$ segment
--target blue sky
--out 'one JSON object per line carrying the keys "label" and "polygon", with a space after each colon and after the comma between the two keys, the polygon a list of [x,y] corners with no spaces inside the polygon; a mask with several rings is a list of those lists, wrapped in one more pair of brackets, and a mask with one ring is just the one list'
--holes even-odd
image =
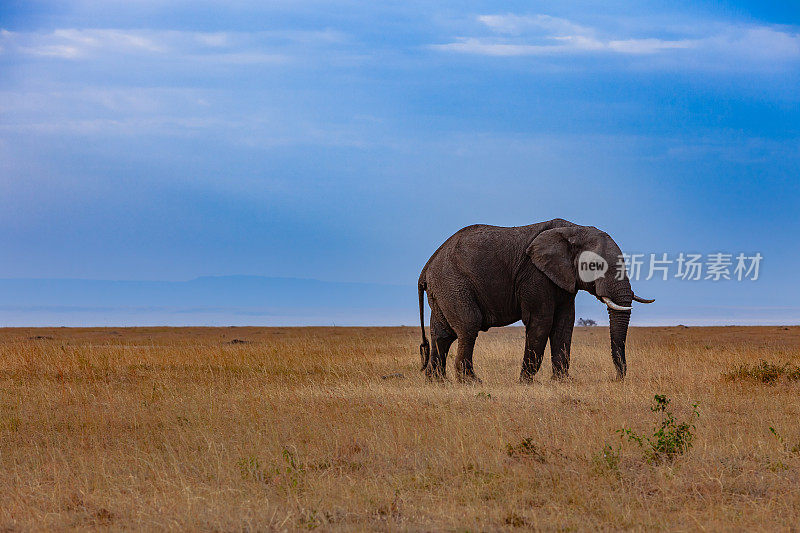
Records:
{"label": "blue sky", "polygon": [[[641,281],[636,290],[659,301],[637,313],[632,323],[800,323],[797,238],[800,218],[800,7],[784,2],[501,2],[113,1],[2,2],[0,18],[0,278],[184,281],[203,276],[253,275],[412,286],[429,255],[450,234],[469,223],[520,225],[560,217],[605,229],[628,252],[760,252],[765,259],[757,282]],[[0,314],[5,323],[49,323],[61,319],[13,309]],[[414,323],[413,293],[410,310],[404,301],[384,323]],[[594,302],[582,298],[580,305],[602,317]],[[125,323],[154,321],[143,313]],[[69,323],[96,320],[83,314]],[[182,321],[206,323],[202,315]]]}

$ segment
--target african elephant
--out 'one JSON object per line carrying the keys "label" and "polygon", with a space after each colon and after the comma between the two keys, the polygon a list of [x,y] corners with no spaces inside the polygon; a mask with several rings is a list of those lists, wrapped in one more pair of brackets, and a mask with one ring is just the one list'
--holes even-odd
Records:
{"label": "african elephant", "polygon": [[[456,376],[459,381],[480,381],[474,373],[472,355],[478,332],[513,323],[521,319],[526,329],[526,339],[520,381],[529,383],[540,367],[548,338],[551,346],[553,378],[561,379],[568,376],[571,341],[575,317],[574,301],[578,290],[585,290],[607,305],[610,319],[611,352],[619,380],[625,377],[626,369],[625,344],[632,301],[652,303],[634,294],[623,263],[620,248],[608,234],[592,226],[581,226],[562,219],[556,219],[522,227],[501,227],[486,225],[473,225],[462,229],[445,241],[430,258],[420,274],[418,286],[422,340],[420,347],[422,369],[431,380],[445,378],[447,352],[454,340],[459,339],[455,365]],[[425,333],[424,316],[424,294],[426,290],[431,311],[430,327],[432,350]],[[607,263],[605,273],[587,271],[585,257]]]}

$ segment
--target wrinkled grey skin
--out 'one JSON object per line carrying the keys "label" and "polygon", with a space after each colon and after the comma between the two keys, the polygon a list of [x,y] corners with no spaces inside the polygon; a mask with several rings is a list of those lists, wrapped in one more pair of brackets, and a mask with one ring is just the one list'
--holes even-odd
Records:
{"label": "wrinkled grey skin", "polygon": [[[458,348],[454,366],[457,379],[462,382],[479,381],[474,371],[472,357],[477,332],[523,320],[526,330],[526,339],[520,381],[529,383],[540,367],[548,338],[551,346],[553,378],[562,379],[568,376],[571,340],[575,317],[574,301],[578,290],[585,290],[598,298],[609,297],[618,305],[631,306],[633,294],[624,266],[619,264],[620,248],[608,234],[591,226],[581,226],[562,219],[518,227],[475,225],[464,228],[445,241],[427,262],[419,278],[419,299],[423,342],[420,348],[423,370],[430,379],[444,379],[446,371],[446,358],[451,344],[458,338]],[[625,343],[631,311],[609,310],[612,358],[620,380],[626,373]],[[583,250],[593,251],[605,259],[610,268],[603,277],[590,283],[583,282],[578,275],[578,257]],[[432,346],[425,336],[423,303],[426,290],[431,312],[430,327]]]}

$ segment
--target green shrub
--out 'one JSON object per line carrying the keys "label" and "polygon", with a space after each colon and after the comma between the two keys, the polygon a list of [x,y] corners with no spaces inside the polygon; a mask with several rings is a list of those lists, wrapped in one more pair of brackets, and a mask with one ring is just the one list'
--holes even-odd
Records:
{"label": "green shrub", "polygon": [[615,474],[619,474],[619,466],[621,458],[621,447],[613,448],[610,444],[605,444],[602,450],[593,456],[593,463],[597,473],[610,472]]}
{"label": "green shrub", "polygon": [[300,488],[304,480],[305,468],[296,458],[294,453],[285,447],[282,451],[285,464],[285,473],[289,486],[294,489]]}
{"label": "green shrub", "polygon": [[623,428],[618,431],[622,438],[627,438],[629,442],[634,442],[643,448],[646,459],[650,463],[673,459],[678,455],[685,453],[692,447],[694,436],[695,425],[691,422],[691,418],[699,417],[698,403],[694,403],[690,420],[678,423],[672,413],[667,409],[671,400],[664,395],[656,394],[654,398],[654,403],[650,408],[653,413],[660,413],[660,422],[655,426],[652,437],[645,437],[628,428]]}
{"label": "green shrub", "polygon": [[251,480],[269,484],[282,483],[290,490],[302,490],[306,471],[305,467],[296,457],[294,452],[284,447],[282,450],[283,465],[274,465],[264,468],[258,458],[254,456],[249,456],[238,460],[237,464],[239,468],[242,479]]}
{"label": "green shrub", "polygon": [[794,455],[800,454],[800,441],[790,447],[782,435],[772,426],[770,426],[769,430],[775,437],[784,449],[785,451]]}

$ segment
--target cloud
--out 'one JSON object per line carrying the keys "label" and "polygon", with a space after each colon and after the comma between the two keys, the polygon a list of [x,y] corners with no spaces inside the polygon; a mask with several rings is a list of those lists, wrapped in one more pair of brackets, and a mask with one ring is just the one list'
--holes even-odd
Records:
{"label": "cloud", "polygon": [[476,38],[459,38],[456,42],[432,45],[431,48],[436,50],[492,56],[515,56],[536,55],[553,54],[562,51],[564,47],[522,44],[516,44]]}
{"label": "cloud", "polygon": [[70,60],[94,60],[105,57],[136,56],[178,59],[218,60],[238,64],[267,63],[284,63],[293,55],[302,53],[303,49],[310,49],[343,43],[347,40],[344,34],[330,30],[316,31],[209,32],[162,30],[81,29],[62,28],[47,32],[14,32],[0,29],[0,54],[8,56],[15,55]]}
{"label": "cloud", "polygon": [[592,33],[593,29],[576,24],[566,19],[540,14],[528,16],[510,15],[482,15],[477,17],[478,21],[490,28],[497,33],[514,34],[519,34],[534,29],[539,29],[561,34],[583,34]]}
{"label": "cloud", "polygon": [[690,40],[676,41],[670,41],[652,38],[604,41],[589,37],[576,35],[552,37],[554,44],[534,44],[512,43],[491,39],[469,38],[461,38],[454,42],[445,44],[431,45],[436,50],[495,56],[557,55],[592,52],[606,52],[622,54],[652,54],[667,50],[692,48],[696,46],[695,42]]}
{"label": "cloud", "polygon": [[[638,36],[615,35],[613,31],[582,25],[566,19],[541,14],[525,15],[506,14],[502,15],[480,15],[476,19],[489,34],[456,37],[450,42],[431,45],[432,50],[488,56],[543,56],[600,54],[624,56],[652,56],[682,53],[687,65],[723,61],[729,64],[744,61],[749,64],[766,60],[783,62],[800,60],[800,35],[796,28],[763,25],[701,24],[673,32],[668,39],[663,35]],[[674,34],[685,34],[676,38]]]}
{"label": "cloud", "polygon": [[671,41],[652,38],[646,39],[633,39],[609,41],[606,45],[609,50],[620,53],[631,54],[653,54],[668,50],[685,49],[698,47],[698,42],[694,40],[681,40]]}
{"label": "cloud", "polygon": [[[305,100],[303,108],[291,108],[291,97],[273,94],[268,104],[260,100],[260,92],[233,98],[227,91],[216,88],[162,87],[71,87],[60,85],[50,88],[0,91],[0,112],[6,119],[0,123],[0,143],[27,138],[43,139],[55,136],[100,140],[104,143],[142,141],[149,139],[184,139],[199,140],[212,138],[228,146],[263,149],[292,146],[366,147],[388,142],[381,134],[386,129],[381,122],[371,117],[327,114],[319,106],[328,107],[313,100]],[[0,165],[4,154],[0,149]]]}
{"label": "cloud", "polygon": [[128,31],[109,29],[58,29],[48,33],[20,32],[5,31],[0,36],[6,44],[8,49],[7,53],[15,52],[21,54],[67,59],[77,59],[89,57],[99,52],[132,53],[157,53],[166,51],[164,46],[159,44],[147,31]]}
{"label": "cloud", "polygon": [[800,59],[800,33],[787,31],[776,28],[764,26],[757,26],[753,27],[730,27],[725,31],[702,40],[702,47],[722,53],[726,52],[729,56],[744,59],[760,60],[765,59],[775,61],[795,61]]}

